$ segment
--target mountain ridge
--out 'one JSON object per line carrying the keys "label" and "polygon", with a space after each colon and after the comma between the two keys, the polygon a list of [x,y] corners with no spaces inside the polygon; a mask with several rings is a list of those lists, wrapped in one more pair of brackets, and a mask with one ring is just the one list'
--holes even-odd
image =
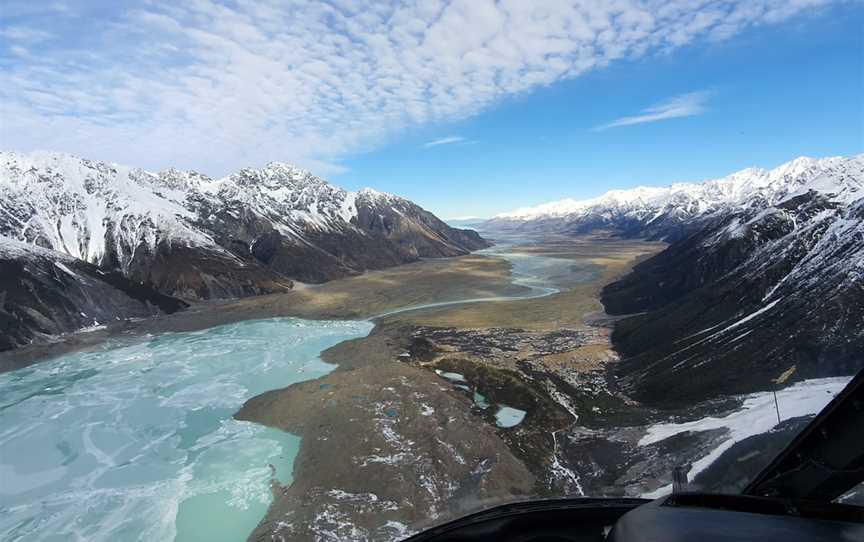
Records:
{"label": "mountain ridge", "polygon": [[475,232],[452,228],[407,199],[367,189],[349,193],[304,170],[282,162],[272,162],[260,169],[246,168],[217,180],[199,173],[171,168],[154,173],[137,168],[79,158],[72,155],[45,151],[27,154],[0,151],[0,235],[63,252],[106,269],[117,269],[132,280],[150,283],[164,293],[192,299],[245,296],[282,290],[294,280],[320,282],[365,271],[414,261],[422,257],[455,256],[489,245]]}
{"label": "mountain ridge", "polygon": [[453,228],[407,199],[369,189],[348,192],[298,167],[274,161],[259,169],[246,168],[217,180],[200,173],[169,168],[155,173],[138,168],[84,159],[69,154],[44,151],[26,154],[0,151],[0,324],[0,352],[84,328],[177,311],[189,305],[185,302],[219,298],[235,298],[290,291],[296,281],[319,282],[429,258],[462,255],[490,245],[475,232]]}
{"label": "mountain ridge", "polygon": [[[598,197],[585,200],[566,199],[499,214],[483,224],[484,228],[523,231],[552,231],[576,233],[599,229],[604,226],[612,227],[620,235],[674,240],[686,234],[679,230],[684,223],[717,212],[727,211],[734,208],[773,205],[794,195],[796,190],[813,189],[825,193],[835,192],[835,200],[848,202],[860,196],[864,186],[861,180],[864,169],[864,153],[848,157],[837,156],[818,159],[801,156],[772,169],[747,168],[721,178],[691,183],[676,183],[660,187],[641,186],[631,189],[610,191]],[[827,178],[834,180],[833,184],[821,182]]]}

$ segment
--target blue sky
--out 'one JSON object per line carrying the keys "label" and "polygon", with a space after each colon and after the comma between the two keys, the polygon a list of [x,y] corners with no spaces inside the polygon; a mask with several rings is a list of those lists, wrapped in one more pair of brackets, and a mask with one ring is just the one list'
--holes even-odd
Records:
{"label": "blue sky", "polygon": [[[450,217],[487,216],[509,209],[565,198],[590,198],[610,189],[719,177],[749,166],[773,167],[801,155],[818,156],[864,153],[864,58],[861,29],[864,23],[861,10],[846,6],[779,25],[751,30],[729,41],[695,45],[664,56],[621,63],[508,100],[488,112],[463,121],[415,130],[398,143],[345,160],[348,171],[333,178],[346,186],[365,185],[372,179],[384,190],[394,191],[408,185],[415,200]],[[595,131],[596,126],[630,115],[675,95],[705,91],[704,112],[692,116]],[[422,143],[448,136],[460,136],[471,142],[424,148]]]}
{"label": "blue sky", "polygon": [[565,197],[592,197],[609,189],[717,177],[748,166],[772,167],[800,155],[821,156],[864,152],[864,56],[862,3],[821,0],[724,0],[673,2],[654,0],[524,2],[513,0],[403,4],[344,2],[224,2],[197,0],[180,4],[143,2],[65,3],[5,2],[0,14],[0,148],[15,150],[49,149],[154,169],[175,166],[218,176],[273,160],[296,162],[347,188],[369,186],[408,197],[444,217],[482,216]]}

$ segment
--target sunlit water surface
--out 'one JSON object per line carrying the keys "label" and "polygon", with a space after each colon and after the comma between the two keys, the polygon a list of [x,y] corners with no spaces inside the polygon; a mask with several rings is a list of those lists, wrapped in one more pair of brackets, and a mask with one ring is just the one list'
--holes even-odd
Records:
{"label": "sunlit water surface", "polygon": [[602,266],[587,262],[538,254],[512,252],[514,246],[531,246],[530,238],[513,236],[496,239],[496,244],[492,247],[474,252],[476,254],[505,259],[510,263],[511,283],[527,288],[523,295],[506,296],[478,297],[420,304],[394,309],[375,315],[375,319],[406,312],[446,306],[520,299],[529,299],[549,296],[580,283],[588,282],[595,279],[602,270]]}
{"label": "sunlit water surface", "polygon": [[68,355],[0,376],[0,540],[92,541],[244,540],[262,518],[271,499],[270,482],[273,473],[281,482],[289,482],[299,437],[231,418],[244,401],[264,391],[324,375],[334,367],[319,360],[319,352],[344,340],[367,335],[373,325],[367,322],[317,322],[285,318],[243,322],[196,332],[161,335],[135,345]]}

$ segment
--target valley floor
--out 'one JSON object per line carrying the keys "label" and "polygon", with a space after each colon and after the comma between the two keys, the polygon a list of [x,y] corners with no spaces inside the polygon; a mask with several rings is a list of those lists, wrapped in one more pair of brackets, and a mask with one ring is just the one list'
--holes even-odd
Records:
{"label": "valley floor", "polygon": [[[530,497],[609,493],[586,485],[566,454],[564,436],[578,421],[600,420],[617,425],[623,417],[633,417],[639,409],[606,385],[605,364],[615,361],[599,297],[601,287],[629,270],[635,262],[663,248],[661,244],[603,239],[557,237],[516,243],[509,252],[547,262],[546,283],[561,291],[528,299],[467,303],[400,312],[379,318],[371,335],[343,343],[324,352],[323,359],[340,367],[324,377],[266,393],[248,401],[236,416],[303,436],[290,488],[274,484],[274,504],[252,539],[266,539],[273,533],[285,539],[311,539],[329,534],[341,538],[392,538],[401,529],[413,530],[492,504]],[[445,262],[424,262],[415,269],[401,268],[315,288],[328,291],[324,304],[342,301],[348,289],[379,301],[365,314],[387,312],[388,306],[417,306],[432,300],[531,295],[510,283],[510,269],[500,260],[478,255]],[[517,425],[502,427],[501,411],[524,413]],[[379,284],[387,284],[389,299],[369,290]],[[640,433],[632,430],[633,445]]]}
{"label": "valley floor", "polygon": [[[102,328],[64,335],[47,344],[38,344],[0,353],[0,373],[69,352],[101,348],[107,340],[136,339],[142,335],[182,331],[193,331],[234,322],[280,316],[292,316],[311,319],[368,319],[391,311],[419,305],[486,298],[531,296],[531,288],[513,283],[508,261],[476,253],[460,257],[431,259],[315,285],[297,283],[291,292],[223,301],[200,302],[183,311],[150,319],[122,322]],[[486,326],[519,325],[533,329],[549,328],[560,325],[584,325],[582,314],[602,309],[597,299],[599,287],[626,272],[635,259],[659,250],[659,246],[635,241],[612,241],[589,237],[573,239],[556,237],[521,248],[527,254],[542,254],[591,262],[603,268],[601,274],[549,299],[495,303],[494,311],[483,304],[443,307],[386,319],[460,326]],[[569,277],[560,277],[565,284]]]}
{"label": "valley floor", "polygon": [[[376,539],[395,540],[424,527],[502,502],[552,496],[636,496],[664,489],[674,467],[706,457],[720,448],[747,450],[745,463],[717,460],[718,468],[701,469],[697,482],[717,487],[726,480],[742,481],[770,459],[804,421],[791,417],[762,436],[731,431],[737,413],[765,402],[738,397],[706,400],[683,411],[658,411],[636,403],[618,390],[608,368],[618,360],[609,338],[612,319],[605,315],[599,296],[602,286],[627,273],[635,263],[663,249],[663,244],[592,237],[555,237],[503,240],[498,247],[463,257],[430,260],[317,285],[299,285],[291,293],[196,305],[182,313],[69,336],[49,345],[24,349],[0,357],[0,370],[8,370],[72,350],[95,350],[152,334],[203,329],[238,321],[288,316],[310,319],[372,320],[376,326],[368,335],[339,343],[322,352],[322,359],[338,367],[320,377],[262,393],[246,401],[234,417],[301,436],[290,485],[272,481],[273,502],[250,540]],[[695,423],[710,416],[718,421],[710,424]],[[838,387],[842,381],[808,387]]]}
{"label": "valley floor", "polygon": [[39,344],[0,353],[0,372],[12,370],[68,352],[102,348],[107,341],[135,340],[149,334],[184,331],[195,331],[233,322],[281,316],[292,316],[311,319],[366,319],[387,311],[417,304],[484,297],[525,295],[529,290],[511,283],[508,262],[484,256],[471,255],[463,257],[432,259],[315,285],[297,283],[291,292],[223,301],[200,302],[183,311],[150,319],[117,323],[104,328],[64,335],[47,344]]}
{"label": "valley floor", "polygon": [[[379,318],[369,336],[344,342],[324,351],[322,358],[340,367],[323,377],[265,393],[248,401],[235,416],[303,436],[290,487],[273,483],[273,505],[249,540],[398,539],[423,528],[492,505],[530,498],[570,496],[637,496],[667,491],[674,467],[721,455],[716,467],[701,465],[694,484],[733,492],[760,470],[832,395],[802,409],[790,409],[782,423],[762,434],[741,433],[734,420],[749,416],[764,417],[766,412],[752,410],[765,401],[743,397],[707,398],[683,411],[657,410],[640,405],[617,390],[609,369],[618,359],[609,339],[611,321],[598,300],[601,287],[628,272],[636,262],[664,248],[661,244],[588,237],[517,240],[508,250],[511,263],[525,255],[543,263],[544,284],[558,290],[527,299],[466,303],[404,311]],[[447,269],[403,269],[320,288],[340,300],[353,281],[360,292],[382,282],[412,296],[409,300],[392,297],[365,309],[365,314],[387,312],[390,306],[427,304],[427,292],[456,298],[511,295],[510,269],[477,255],[440,264]],[[842,381],[813,384],[835,392],[843,387]],[[669,427],[682,427],[654,440],[645,436]],[[729,449],[740,460],[731,462],[721,454]],[[740,450],[750,450],[741,462]]]}

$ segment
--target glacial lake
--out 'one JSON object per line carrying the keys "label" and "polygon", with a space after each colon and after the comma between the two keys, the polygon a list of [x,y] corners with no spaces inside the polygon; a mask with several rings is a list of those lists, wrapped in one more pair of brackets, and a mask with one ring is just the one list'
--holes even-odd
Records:
{"label": "glacial lake", "polygon": [[0,539],[12,541],[244,540],[264,515],[271,500],[270,481],[272,476],[287,484],[300,439],[288,433],[231,418],[244,401],[264,391],[324,375],[335,367],[318,359],[320,351],[345,340],[367,335],[373,326],[367,321],[309,321],[280,318],[242,322],[195,332],[160,335],[134,345],[68,355],[0,376]]}

